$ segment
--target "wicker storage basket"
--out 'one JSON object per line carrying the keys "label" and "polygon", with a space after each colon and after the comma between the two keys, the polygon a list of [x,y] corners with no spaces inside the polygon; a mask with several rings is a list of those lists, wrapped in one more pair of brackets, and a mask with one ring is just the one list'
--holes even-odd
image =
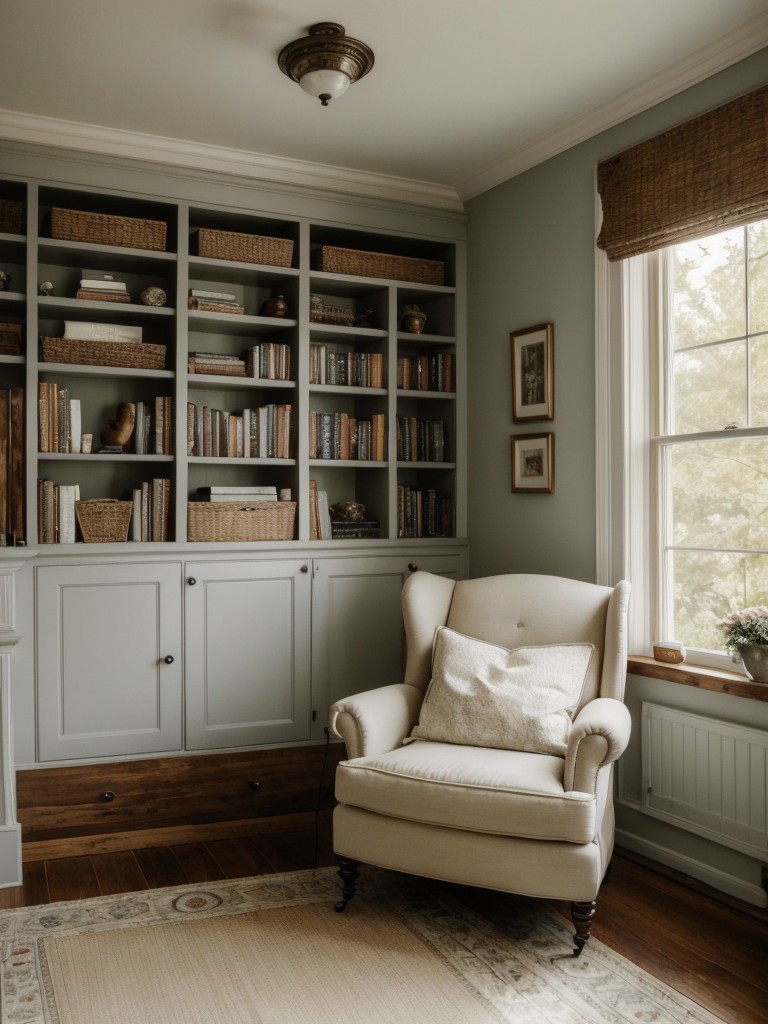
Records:
{"label": "wicker storage basket", "polygon": [[370,277],[442,286],[445,282],[445,264],[441,261],[437,261],[328,246],[322,246],[312,252],[313,269],[334,273]]}
{"label": "wicker storage basket", "polygon": [[137,342],[107,342],[87,340],[41,337],[43,361],[85,365],[110,366],[143,369],[165,369],[166,346]]}
{"label": "wicker storage basket", "polygon": [[0,199],[0,232],[19,234],[23,233],[23,203],[14,200]]}
{"label": "wicker storage basket", "polygon": [[294,244],[292,240],[246,233],[224,231],[204,228],[193,231],[191,242],[192,251],[199,256],[234,261],[253,263],[270,266],[290,267],[292,259]]}
{"label": "wicker storage basket", "polygon": [[75,503],[76,515],[84,543],[106,543],[127,541],[133,505],[132,501],[122,501],[114,499],[79,500]]}
{"label": "wicker storage basket", "polygon": [[189,541],[205,542],[214,541],[275,541],[292,540],[294,536],[296,509],[296,502],[281,501],[242,504],[223,502],[188,502],[188,514],[187,537]]}
{"label": "wicker storage basket", "polygon": [[95,213],[86,211],[52,208],[51,213],[51,237],[55,239],[75,241],[160,251],[165,251],[167,227],[166,223],[147,219]]}

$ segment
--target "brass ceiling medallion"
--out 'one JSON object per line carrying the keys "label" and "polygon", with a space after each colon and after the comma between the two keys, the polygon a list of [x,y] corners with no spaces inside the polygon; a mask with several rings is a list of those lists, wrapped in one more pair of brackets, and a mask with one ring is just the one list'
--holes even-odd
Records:
{"label": "brass ceiling medallion", "polygon": [[369,72],[374,63],[374,52],[363,42],[346,36],[344,27],[338,23],[322,22],[310,27],[306,36],[291,42],[282,49],[278,57],[278,65],[283,73],[296,82],[308,93],[319,98],[323,106],[327,106],[331,99],[341,96],[351,84]]}

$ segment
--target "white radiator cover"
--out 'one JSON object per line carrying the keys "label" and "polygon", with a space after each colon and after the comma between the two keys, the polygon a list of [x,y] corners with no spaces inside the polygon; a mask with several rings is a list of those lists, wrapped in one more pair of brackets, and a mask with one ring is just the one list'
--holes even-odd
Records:
{"label": "white radiator cover", "polygon": [[643,807],[647,813],[749,855],[765,859],[768,848],[768,734],[764,731],[728,724],[721,721],[644,702],[642,708]]}

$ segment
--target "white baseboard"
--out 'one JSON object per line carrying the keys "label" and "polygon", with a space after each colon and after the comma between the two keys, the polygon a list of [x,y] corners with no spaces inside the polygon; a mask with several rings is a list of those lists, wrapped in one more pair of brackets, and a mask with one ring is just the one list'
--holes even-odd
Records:
{"label": "white baseboard", "polygon": [[0,889],[20,885],[22,880],[21,851],[21,830],[19,824],[7,826],[0,826]]}
{"label": "white baseboard", "polygon": [[701,862],[644,839],[632,833],[617,829],[615,837],[616,845],[620,846],[679,871],[752,905],[762,908],[768,907],[768,894],[761,886],[752,884],[740,878],[728,874]]}

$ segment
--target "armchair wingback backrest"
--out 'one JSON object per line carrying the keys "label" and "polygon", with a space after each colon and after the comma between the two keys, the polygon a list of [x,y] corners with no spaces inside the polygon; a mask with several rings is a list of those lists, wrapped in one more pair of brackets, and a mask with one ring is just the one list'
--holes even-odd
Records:
{"label": "armchair wingback backrest", "polygon": [[560,577],[529,574],[508,574],[458,582],[424,572],[417,572],[407,580],[403,592],[403,611],[408,649],[405,682],[425,690],[430,678],[432,647],[435,629],[441,624],[469,636],[510,648],[523,646],[565,643],[593,643],[595,650],[581,705],[599,696],[623,698],[626,670],[626,623],[630,586],[625,580],[613,588]]}

